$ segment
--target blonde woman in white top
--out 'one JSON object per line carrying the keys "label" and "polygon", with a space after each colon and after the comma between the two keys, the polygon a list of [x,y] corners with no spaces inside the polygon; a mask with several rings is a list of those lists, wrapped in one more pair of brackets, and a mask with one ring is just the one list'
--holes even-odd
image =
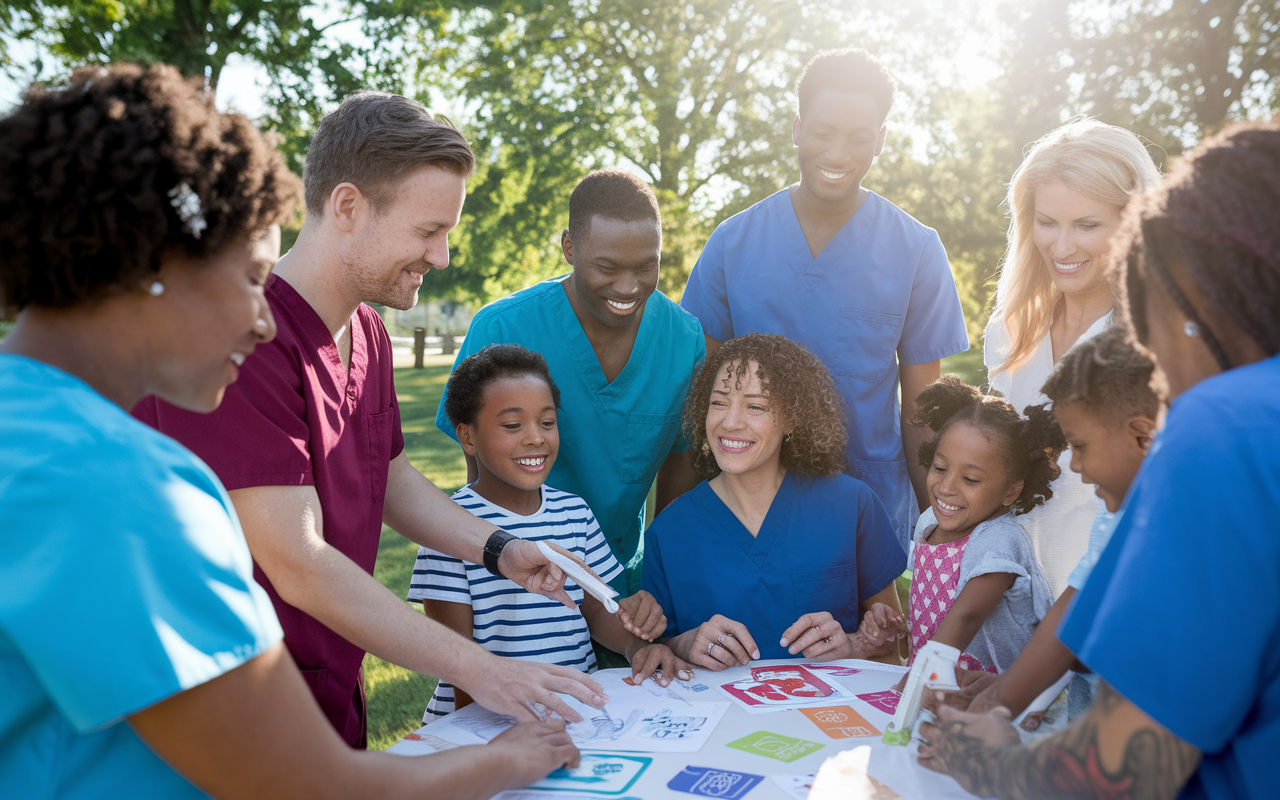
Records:
{"label": "blonde woman in white top", "polygon": [[[1011,180],[1007,201],[1010,211],[1009,243],[999,277],[995,308],[986,330],[984,354],[991,389],[1004,395],[1016,409],[1047,401],[1040,389],[1060,357],[1076,343],[1096,335],[1110,324],[1114,302],[1102,260],[1129,198],[1158,182],[1159,173],[1139,138],[1127,130],[1091,120],[1075,120],[1043,136],[1032,147]],[[1031,539],[1055,597],[1065,589],[1068,576],[1086,550],[1089,530],[1100,503],[1091,490],[1068,467],[1070,451],[1061,455],[1062,475],[1051,486],[1055,496],[1048,502],[1018,520]]]}

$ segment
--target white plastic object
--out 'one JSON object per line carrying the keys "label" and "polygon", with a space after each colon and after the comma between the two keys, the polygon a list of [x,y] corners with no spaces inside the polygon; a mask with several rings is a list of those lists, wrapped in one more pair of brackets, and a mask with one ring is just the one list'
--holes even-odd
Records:
{"label": "white plastic object", "polygon": [[1065,674],[1033,700],[1014,722],[1019,724],[1028,714],[1046,711],[1052,703],[1071,680],[1075,673],[1068,669]]}
{"label": "white plastic object", "polygon": [[961,654],[959,649],[930,639],[917,653],[893,718],[886,727],[882,740],[886,744],[905,745],[910,742],[913,727],[920,713],[923,694],[926,689],[947,689],[954,690],[959,688],[955,678],[955,667]]}
{"label": "white plastic object", "polygon": [[601,581],[585,569],[577,562],[551,547],[545,542],[538,542],[538,548],[551,562],[562,569],[578,586],[601,602],[607,611],[612,614],[617,612],[619,607],[614,599],[618,593],[609,586]]}

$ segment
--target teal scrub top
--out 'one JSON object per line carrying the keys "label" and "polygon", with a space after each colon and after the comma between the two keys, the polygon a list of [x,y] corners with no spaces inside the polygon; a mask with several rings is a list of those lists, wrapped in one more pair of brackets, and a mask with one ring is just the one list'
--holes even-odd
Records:
{"label": "teal scrub top", "polygon": [[282,640],[282,634],[268,597],[252,578],[252,560],[228,496],[214,474],[186,448],[137,421],[75,377],[37,361],[0,354],[0,688],[0,795],[16,798],[204,798],[205,794],[162,761],[124,721],[128,716],[236,668]]}
{"label": "teal scrub top", "polygon": [[849,414],[846,473],[867,483],[884,504],[905,550],[918,515],[917,501],[907,473],[907,459],[918,455],[903,453],[898,394],[898,366],[929,363],[966,350],[970,343],[949,261],[937,233],[874,192],[817,257],[813,258],[785,188],[720,224],[709,239],[690,276],[680,304],[699,319],[707,336],[721,342],[753,332],[782,334],[804,346],[821,359],[831,373]]}
{"label": "teal scrub top", "polygon": [[[582,497],[592,510],[616,559],[625,566],[637,554],[646,498],[660,466],[669,454],[688,449],[680,434],[682,407],[694,374],[705,355],[705,340],[697,319],[656,290],[646,301],[631,358],[613,382],[607,382],[597,357],[568,300],[560,276],[512,294],[485,307],[473,319],[455,363],[494,343],[518,344],[543,355],[562,397],[558,418],[560,449],[546,484]],[[436,426],[456,440],[456,433],[445,411],[446,392],[437,411]],[[620,591],[625,577],[613,582]]]}

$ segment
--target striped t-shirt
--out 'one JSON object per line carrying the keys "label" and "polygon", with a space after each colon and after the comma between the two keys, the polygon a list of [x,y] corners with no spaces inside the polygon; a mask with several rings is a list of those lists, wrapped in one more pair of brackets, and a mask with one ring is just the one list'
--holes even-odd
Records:
{"label": "striped t-shirt", "polygon": [[[529,592],[510,580],[492,575],[483,566],[455,558],[420,546],[407,599],[419,601],[426,599],[466,604],[472,607],[474,640],[494,654],[571,667],[590,673],[597,667],[587,624],[582,614],[552,599]],[[466,486],[451,496],[454,501],[471,513],[524,540],[554,542],[582,559],[607,582],[623,571],[613,555],[588,505],[578,496],[543,485],[541,489],[542,504],[531,516],[521,516],[492,503]],[[423,716],[426,722],[454,711],[455,694],[451,684],[440,681]],[[572,600],[580,607],[585,592],[568,579],[564,587]]]}

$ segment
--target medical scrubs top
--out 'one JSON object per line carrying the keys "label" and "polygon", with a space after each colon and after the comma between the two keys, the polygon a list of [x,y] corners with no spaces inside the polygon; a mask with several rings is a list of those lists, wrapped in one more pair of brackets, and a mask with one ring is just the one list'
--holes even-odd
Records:
{"label": "medical scrubs top", "polygon": [[[561,395],[558,422],[560,443],[558,456],[546,483],[583,498],[596,517],[614,556],[625,566],[637,552],[647,494],[667,455],[688,449],[680,434],[682,406],[694,373],[705,356],[705,340],[697,320],[656,290],[646,301],[630,359],[613,382],[607,382],[598,359],[565,293],[561,276],[519,291],[482,309],[472,321],[455,363],[494,343],[518,344],[543,355]],[[456,440],[456,432],[445,411],[447,390],[436,413],[437,427]],[[629,595],[633,590],[622,576],[613,582],[615,588]]]}
{"label": "medical scrubs top", "polygon": [[134,420],[79,379],[41,362],[0,354],[0,688],[0,795],[9,798],[200,798],[206,795],[163,762],[124,721],[127,717],[236,668],[280,641],[281,631],[266,595],[253,581],[251,558],[229,499],[214,474],[184,447]]}
{"label": "medical scrubs top", "polygon": [[[1275,534],[1280,497],[1280,356],[1207,379],[1178,397],[1131,490],[1115,532],[1059,631],[1060,639],[1121,694],[1170,731],[1202,751],[1204,760],[1180,796],[1187,798],[1273,798],[1280,786],[1275,760],[1280,748],[1280,537]],[[1205,636],[1229,644],[1225,657],[1207,660],[1187,656],[1204,652]]]}
{"label": "medical scrubs top", "polygon": [[815,260],[812,256],[786,189],[721,223],[708,241],[689,279],[680,304],[699,319],[707,336],[720,342],[753,332],[784,334],[819,356],[832,374],[849,414],[847,473],[867,483],[884,503],[904,549],[919,512],[902,451],[897,365],[929,363],[968,349],[968,337],[949,261],[936,233],[873,192]]}
{"label": "medical scrubs top", "polygon": [[865,483],[845,475],[815,480],[786,475],[755,538],[705,481],[670,504],[652,523],[646,533],[642,587],[654,596],[668,618],[667,637],[693,630],[718,613],[747,627],[765,659],[793,657],[779,643],[782,633],[806,613],[828,611],[849,633],[856,630],[861,619],[859,604],[883,590],[906,569],[906,556],[881,502]]}
{"label": "medical scrubs top", "polygon": [[[210,465],[229,490],[260,486],[314,486],[321,504],[324,540],[372,575],[377,554],[390,461],[404,449],[395,391],[390,342],[379,315],[362,304],[348,323],[353,341],[349,369],[342,367],[337,345],[317,313],[289,283],[273,274],[265,289],[278,329],[275,340],[257,347],[241,368],[238,380],[228,387],[222,405],[212,414],[195,414],[149,397],[133,409],[135,415],[186,445]],[[268,591],[285,632],[285,642],[314,695],[337,732],[352,746],[364,746],[366,717],[360,675],[364,651],[301,610],[282,600],[261,568],[255,568],[255,578]]]}

